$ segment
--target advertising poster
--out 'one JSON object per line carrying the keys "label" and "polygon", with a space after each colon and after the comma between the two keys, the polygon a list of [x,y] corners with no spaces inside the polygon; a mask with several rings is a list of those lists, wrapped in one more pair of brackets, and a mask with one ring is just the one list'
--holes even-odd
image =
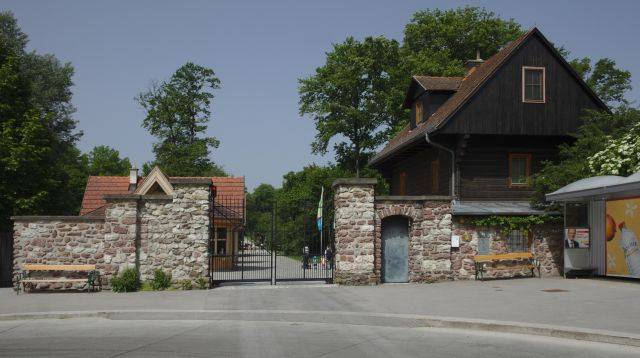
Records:
{"label": "advertising poster", "polygon": [[638,237],[640,231],[640,198],[623,199],[607,201],[606,206],[606,228],[605,232],[606,242],[606,275],[640,278],[640,249]]}
{"label": "advertising poster", "polygon": [[589,228],[565,228],[565,248],[577,248],[588,249],[590,241],[589,240]]}

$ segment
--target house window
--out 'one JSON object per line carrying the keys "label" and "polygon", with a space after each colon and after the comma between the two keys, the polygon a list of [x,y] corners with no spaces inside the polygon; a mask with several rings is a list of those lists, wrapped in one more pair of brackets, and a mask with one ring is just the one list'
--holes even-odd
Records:
{"label": "house window", "polygon": [[401,171],[399,174],[399,188],[398,195],[406,195],[406,173],[405,171]]}
{"label": "house window", "polygon": [[522,74],[522,80],[523,86],[522,90],[523,98],[523,102],[540,103],[545,103],[545,67],[528,67],[524,66]]}
{"label": "house window", "polygon": [[529,245],[529,241],[526,234],[523,230],[512,230],[508,233],[507,240],[507,248],[508,252],[530,252]]}
{"label": "house window", "polygon": [[431,185],[432,193],[437,193],[439,189],[439,160],[435,160],[431,162]]}
{"label": "house window", "polygon": [[421,100],[418,100],[415,105],[415,115],[416,125],[422,122],[423,118],[423,104]]}
{"label": "house window", "polygon": [[224,255],[226,254],[227,232],[227,228],[217,228],[216,232],[215,249],[215,253],[218,255]]}
{"label": "house window", "polygon": [[490,254],[491,250],[491,242],[492,238],[491,235],[491,231],[490,231],[486,229],[481,229],[477,231],[478,239],[478,246],[477,250],[479,255],[488,254]]}
{"label": "house window", "polygon": [[509,187],[528,187],[530,183],[531,167],[531,154],[519,154],[509,153],[509,177],[508,179]]}

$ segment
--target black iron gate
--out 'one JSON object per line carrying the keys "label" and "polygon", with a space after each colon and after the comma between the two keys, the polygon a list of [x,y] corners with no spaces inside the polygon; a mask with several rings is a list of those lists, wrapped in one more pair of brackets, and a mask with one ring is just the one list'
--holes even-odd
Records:
{"label": "black iron gate", "polygon": [[[330,225],[323,225],[322,235],[312,215],[305,219],[304,223],[281,222],[276,215],[276,208],[274,207],[271,214],[271,232],[245,232],[244,228],[237,230],[237,237],[228,235],[221,239],[221,233],[226,224],[219,219],[213,221],[218,224],[213,226],[212,244],[210,251],[210,275],[212,284],[216,285],[226,282],[257,282],[264,281],[274,283],[285,281],[319,281],[332,282],[334,274],[334,260],[333,231]],[[225,245],[228,250],[220,250],[220,243],[230,239],[237,240],[237,244]],[[224,200],[219,197],[216,201],[217,206],[224,205]],[[215,209],[214,213],[222,214],[224,209]]]}

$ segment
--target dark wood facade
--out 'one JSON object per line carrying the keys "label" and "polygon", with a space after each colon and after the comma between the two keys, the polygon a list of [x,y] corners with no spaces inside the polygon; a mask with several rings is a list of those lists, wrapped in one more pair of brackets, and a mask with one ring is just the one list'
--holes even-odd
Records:
{"label": "dark wood facade", "polygon": [[[605,106],[586,86],[536,29],[491,75],[478,85],[478,89],[440,125],[428,134],[431,140],[455,151],[455,193],[458,200],[513,201],[529,200],[533,192],[531,183],[516,185],[510,182],[510,158],[527,158],[527,172],[530,178],[539,171],[543,161],[557,159],[559,144],[571,142],[586,110],[606,110]],[[449,195],[451,191],[451,154],[427,143],[426,138],[409,147],[399,149],[382,162],[376,165],[391,184],[391,195]],[[407,97],[415,99],[411,109],[411,131],[417,131],[421,121],[416,121],[416,101],[421,101],[424,122],[456,92],[439,92],[425,91],[412,83]],[[529,66],[544,68],[544,103],[530,103],[523,101],[523,68]]]}
{"label": "dark wood facade", "polygon": [[[586,109],[601,109],[600,104],[582,86],[571,72],[538,37],[533,36],[493,75],[470,101],[444,125],[440,133],[455,134],[482,134],[564,136],[575,133],[580,124],[580,118]],[[522,69],[525,66],[545,67],[545,103],[525,103],[522,99]]]}

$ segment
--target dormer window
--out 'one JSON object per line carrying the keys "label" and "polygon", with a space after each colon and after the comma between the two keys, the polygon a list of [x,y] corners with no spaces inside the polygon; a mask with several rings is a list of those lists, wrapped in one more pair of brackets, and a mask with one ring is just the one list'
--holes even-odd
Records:
{"label": "dormer window", "polygon": [[530,103],[545,103],[545,67],[530,67],[526,66],[522,68],[522,90],[523,102]]}
{"label": "dormer window", "polygon": [[415,104],[415,119],[416,125],[417,125],[422,122],[423,118],[423,104],[421,100],[418,100]]}

